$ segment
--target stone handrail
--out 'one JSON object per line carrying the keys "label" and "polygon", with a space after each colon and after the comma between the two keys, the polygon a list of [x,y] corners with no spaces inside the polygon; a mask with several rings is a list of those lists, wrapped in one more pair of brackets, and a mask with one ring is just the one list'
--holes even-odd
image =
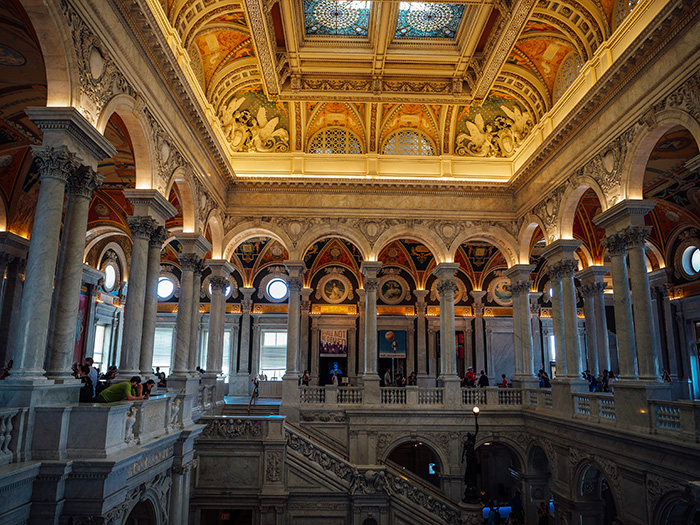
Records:
{"label": "stone handrail", "polygon": [[437,387],[435,388],[419,388],[418,393],[418,404],[425,405],[440,405],[444,404],[444,388]]}
{"label": "stone handrail", "polygon": [[319,465],[324,470],[332,474],[349,485],[352,483],[355,469],[351,463],[346,459],[342,457],[323,445],[316,442],[296,428],[289,425],[285,425],[287,444],[287,449],[299,453],[308,460]]}
{"label": "stone handrail", "polygon": [[309,386],[299,386],[299,402],[303,404],[321,404],[325,403],[326,397],[326,391],[325,387]]}
{"label": "stone handrail", "polygon": [[695,401],[678,401],[674,402],[666,401],[649,401],[649,411],[651,418],[652,431],[657,434],[698,442],[700,441],[700,402]]}
{"label": "stone handrail", "polygon": [[576,393],[572,394],[574,415],[580,417],[596,419],[599,421],[615,422],[615,401],[613,395],[609,393]]}
{"label": "stone handrail", "polygon": [[399,405],[405,405],[407,402],[406,388],[402,387],[381,387],[380,390],[381,395],[380,399],[382,404]]}
{"label": "stone handrail", "polygon": [[337,388],[336,397],[336,402],[339,404],[361,404],[363,400],[363,387],[346,386],[342,386]]}
{"label": "stone handrail", "polygon": [[433,487],[421,480],[417,480],[415,476],[411,476],[411,479],[402,471],[385,462],[384,466],[387,490],[392,496],[407,500],[411,503],[420,507],[429,513],[439,518],[442,522],[452,525],[460,525],[464,522],[459,508],[443,494]]}

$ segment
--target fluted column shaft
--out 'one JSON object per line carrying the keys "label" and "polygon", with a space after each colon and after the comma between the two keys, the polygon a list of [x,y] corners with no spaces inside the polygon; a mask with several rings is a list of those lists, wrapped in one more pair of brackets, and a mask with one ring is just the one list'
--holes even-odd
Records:
{"label": "fluted column shaft", "polygon": [[578,325],[577,300],[576,291],[574,281],[574,273],[577,268],[577,261],[574,259],[564,259],[558,263],[561,269],[563,297],[563,305],[566,345],[567,377],[571,379],[579,379],[580,358],[581,354],[580,349],[580,343]]}
{"label": "fluted column shaft", "polygon": [[564,310],[563,291],[561,273],[558,268],[553,265],[549,268],[551,291],[552,317],[552,322],[555,341],[555,351],[556,375],[562,378],[567,376],[567,363],[566,336],[564,316]]}
{"label": "fluted column shaft", "polygon": [[596,328],[595,307],[593,293],[593,285],[580,286],[580,293],[583,299],[583,305],[586,327],[586,337],[588,352],[587,366],[593,375],[597,376],[599,372],[599,363],[597,347],[597,337]]}
{"label": "fluted column shaft", "polygon": [[[299,368],[301,372],[309,367],[309,318],[311,302],[309,299],[312,290],[307,288],[301,291],[302,296],[300,304],[301,311],[300,328],[300,336],[299,343],[300,347],[299,362]],[[354,360],[353,362],[348,364],[349,376],[354,378],[356,375],[356,370]]]}
{"label": "fluted column shaft", "polygon": [[195,268],[199,265],[201,260],[199,256],[195,254],[181,254],[180,259],[181,267],[182,271],[181,275],[180,290],[176,323],[176,339],[175,354],[173,362],[173,373],[182,376],[186,375],[189,370],[188,366],[191,340],[192,310],[193,307],[192,302],[194,277],[193,276]]}
{"label": "fluted column shaft", "polygon": [[226,289],[229,284],[227,279],[223,277],[212,277],[208,280],[211,287],[211,304],[209,320],[209,334],[207,352],[207,359],[206,370],[208,374],[214,374],[218,376],[222,373],[223,351],[223,345],[225,325],[225,311]]}
{"label": "fluted column shaft", "polygon": [[426,326],[426,304],[425,299],[429,290],[416,290],[412,293],[417,297],[416,309],[417,308],[416,326],[417,336],[417,377],[422,378],[427,378],[427,349]]}
{"label": "fluted column shaft", "polygon": [[120,374],[127,375],[132,375],[139,372],[139,363],[141,351],[141,342],[143,330],[143,321],[145,298],[145,291],[148,262],[148,253],[150,237],[157,225],[153,218],[146,216],[133,216],[128,218],[128,223],[132,233],[133,242],[129,273],[128,291],[125,312],[122,349],[120,359]]}
{"label": "fluted column shaft", "polygon": [[363,377],[372,376],[378,376],[377,371],[378,362],[377,359],[378,346],[377,335],[377,291],[379,283],[379,279],[375,277],[365,277],[363,282],[366,295],[365,320],[365,353],[364,372]]}
{"label": "fluted column shaft", "polygon": [[520,329],[521,321],[521,314],[520,310],[521,306],[520,301],[520,296],[523,287],[522,284],[511,284],[510,288],[512,296],[513,306],[513,312],[512,316],[513,326],[514,362],[515,376],[522,376],[523,372],[522,361],[522,334]]}
{"label": "fluted column shaft", "polygon": [[190,373],[194,373],[199,361],[199,325],[200,315],[199,311],[201,291],[201,280],[203,268],[201,257],[193,271],[193,278],[191,302],[190,335],[190,339],[188,359],[188,369]]}
{"label": "fluted column shaft", "polygon": [[519,305],[519,332],[521,335],[521,375],[528,377],[534,376],[533,363],[533,339],[532,326],[530,314],[530,289],[532,285],[532,281],[525,281],[518,284],[518,291],[517,298]]}
{"label": "fluted column shaft", "polygon": [[[358,302],[358,329],[357,374],[358,377],[363,375],[365,367],[365,346],[366,338],[365,331],[366,301],[366,294],[364,289],[357,289],[359,301]],[[319,360],[317,356],[315,360]]]}
{"label": "fluted column shaft", "polygon": [[444,380],[447,379],[457,379],[457,365],[455,331],[454,306],[454,293],[457,286],[454,277],[455,273],[459,268],[459,263],[441,263],[436,266],[432,273],[439,279],[436,287],[439,294],[440,304],[440,346],[441,350],[440,369],[440,378]]}
{"label": "fluted column shaft", "polygon": [[615,324],[618,346],[620,374],[624,380],[632,380],[637,379],[637,368],[636,345],[626,258],[627,252],[626,240],[620,234],[612,234],[601,240],[604,247],[608,249],[610,255],[614,300]]}
{"label": "fluted column shaft", "polygon": [[35,214],[25,277],[26,286],[32,293],[23,293],[14,350],[14,365],[12,378],[26,378],[43,376],[43,368],[46,352],[50,310],[47,306],[51,301],[57,257],[65,188],[68,178],[79,166],[74,155],[65,148],[37,147],[31,150],[40,172],[40,189]]}
{"label": "fluted column shaft", "polygon": [[597,359],[600,369],[606,370],[610,370],[611,364],[608,335],[607,319],[605,307],[604,288],[608,285],[604,282],[602,287],[595,290],[593,295],[594,307],[594,317],[596,326],[595,330],[596,334],[596,346],[598,359]]}
{"label": "fluted column shaft", "polygon": [[47,376],[53,379],[65,379],[70,377],[70,365],[73,360],[75,345],[75,322],[78,315],[80,293],[83,269],[82,265],[90,202],[94,191],[105,178],[90,168],[83,166],[71,175],[68,181],[68,195],[67,208],[60,250],[52,304],[53,312],[53,324],[49,333],[47,368]]}
{"label": "fluted column shaft", "polygon": [[474,370],[477,374],[480,370],[485,370],[485,357],[484,334],[484,328],[483,315],[484,309],[483,298],[488,292],[479,290],[473,290],[469,292],[474,299],[473,307],[474,313],[474,339],[475,343],[474,348],[475,355]]}
{"label": "fluted column shaft", "polygon": [[26,260],[15,257],[7,266],[4,286],[2,310],[0,316],[0,364],[5,364],[11,359],[13,359],[11,352],[16,333],[17,323],[21,301],[23,282],[22,276]]}
{"label": "fluted column shaft", "polygon": [[147,259],[147,266],[146,285],[144,299],[144,306],[142,334],[139,367],[142,375],[152,375],[153,353],[157,315],[158,299],[157,290],[160,273],[160,259],[162,246],[168,234],[167,230],[162,226],[157,226],[150,237]]}
{"label": "fluted column shaft", "polygon": [[651,232],[651,226],[631,226],[620,232],[626,239],[629,262],[629,272],[633,303],[635,335],[638,356],[639,378],[649,381],[660,380],[660,356],[654,343],[657,339],[654,333],[654,327],[650,289],[645,251],[645,242]]}
{"label": "fluted column shaft", "polygon": [[579,289],[584,302],[584,311],[586,322],[586,337],[588,349],[588,367],[595,376],[603,370],[609,370],[610,364],[607,337],[607,326],[604,299],[604,291],[607,285],[602,279],[609,269],[608,267],[590,267],[585,269],[578,274],[582,284]]}

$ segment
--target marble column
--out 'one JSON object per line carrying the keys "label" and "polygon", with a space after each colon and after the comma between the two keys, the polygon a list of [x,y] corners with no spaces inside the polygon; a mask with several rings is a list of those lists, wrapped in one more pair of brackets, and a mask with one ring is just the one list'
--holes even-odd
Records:
{"label": "marble column", "polygon": [[427,361],[427,342],[426,311],[427,307],[425,299],[429,292],[428,290],[414,290],[413,292],[417,299],[416,307],[417,311],[416,323],[417,341],[417,378],[420,386],[425,386],[428,378]]}
{"label": "marble column", "polygon": [[150,376],[153,372],[153,352],[157,315],[158,299],[157,290],[160,273],[160,260],[163,243],[167,239],[168,233],[164,226],[159,226],[154,229],[149,240],[147,260],[146,285],[144,299],[144,308],[142,334],[139,366],[142,376]]}
{"label": "marble column", "polygon": [[382,264],[381,262],[363,262],[361,266],[361,271],[363,275],[363,285],[366,295],[365,322],[365,357],[363,379],[366,380],[379,381],[379,377],[377,372],[378,362],[377,315],[377,292],[379,281],[377,276]]}
{"label": "marble column", "polygon": [[475,343],[474,347],[475,351],[475,356],[474,371],[478,374],[481,370],[485,370],[484,319],[483,321],[484,306],[483,299],[487,293],[486,291],[477,290],[473,290],[469,292],[474,299],[473,307],[474,315],[474,339]]}
{"label": "marble column", "polygon": [[222,373],[226,308],[226,290],[231,284],[229,277],[234,270],[230,263],[224,260],[208,260],[208,266],[211,270],[209,281],[211,295],[206,366],[206,377],[211,380],[216,380]]}
{"label": "marble column", "polygon": [[582,242],[575,240],[564,240],[560,239],[547,245],[543,253],[549,264],[550,276],[550,283],[552,287],[552,315],[556,346],[556,357],[557,375],[559,379],[565,378],[571,381],[580,380],[580,349],[578,328],[577,301],[574,279],[574,273],[577,268],[577,262],[573,255]]}
{"label": "marble column", "polygon": [[253,303],[252,298],[255,288],[249,287],[238,288],[242,295],[241,302],[242,313],[241,318],[240,348],[239,355],[239,367],[238,374],[244,377],[247,392],[247,385],[251,371],[250,356],[251,308]]}
{"label": "marble column", "polygon": [[40,189],[35,214],[25,277],[25,282],[32,293],[24,293],[22,297],[17,334],[13,354],[15,358],[13,372],[9,379],[40,379],[44,373],[43,367],[46,353],[50,309],[55,269],[57,258],[65,188],[67,180],[79,166],[76,156],[65,147],[41,147],[33,149],[32,153],[40,173]]}
{"label": "marble column", "polygon": [[513,293],[515,357],[516,372],[514,380],[518,386],[534,386],[535,377],[533,371],[533,348],[532,325],[530,317],[530,291],[532,284],[529,276],[535,267],[531,265],[513,265],[503,274],[511,280],[511,289]]}
{"label": "marble column", "polygon": [[454,311],[454,292],[457,286],[454,277],[455,273],[459,268],[459,263],[439,263],[432,272],[438,279],[437,288],[439,294],[440,306],[440,346],[441,350],[440,371],[439,379],[443,381],[454,378],[458,380],[456,373],[457,369],[456,356],[455,326]]}
{"label": "marble column", "polygon": [[615,325],[618,347],[619,375],[626,380],[637,380],[637,357],[633,318],[627,266],[627,247],[625,239],[619,235],[613,233],[600,241],[608,251],[610,258],[613,283],[613,292],[615,320]]}
{"label": "marble column", "polygon": [[14,366],[12,375],[4,382],[45,382],[44,371],[50,317],[50,307],[57,259],[65,188],[68,179],[82,164],[96,170],[98,161],[116,154],[115,148],[75,108],[53,107],[29,107],[24,111],[43,133],[42,146],[33,147],[32,154],[40,174],[40,187],[35,212],[25,276],[26,289],[32,291],[22,295],[16,335],[13,345]]}
{"label": "marble column", "polygon": [[579,290],[584,302],[584,309],[586,328],[586,339],[588,350],[588,367],[593,375],[597,376],[604,370],[610,370],[610,360],[608,344],[607,324],[604,299],[604,291],[607,285],[604,280],[604,276],[611,270],[606,266],[591,266],[579,272],[577,276],[581,283]]}
{"label": "marble column", "polygon": [[0,363],[3,367],[13,358],[11,352],[16,332],[23,287],[23,278],[29,245],[29,241],[10,232],[0,232],[0,256],[7,258],[4,272],[0,273],[0,277],[4,274],[5,278],[2,290],[2,303],[0,313]]}
{"label": "marble column", "polygon": [[320,362],[320,329],[318,325],[319,317],[315,315],[312,319],[311,338],[311,363],[310,374],[311,384],[318,386],[320,382],[320,374],[319,370]]}
{"label": "marble column", "polygon": [[200,326],[200,305],[201,295],[202,273],[204,269],[204,263],[201,258],[193,269],[192,294],[191,302],[190,333],[190,338],[188,360],[188,370],[190,374],[194,374],[201,361],[200,358],[199,330]]}
{"label": "marble column", "polygon": [[647,270],[647,261],[645,251],[646,240],[651,232],[651,226],[629,226],[620,232],[624,237],[626,242],[629,261],[629,273],[633,304],[635,336],[637,348],[638,359],[639,379],[647,381],[660,381],[660,368],[659,363],[661,359],[659,348],[655,346],[656,335],[654,329],[649,280]]}
{"label": "marble column", "polygon": [[182,253],[179,257],[181,267],[180,290],[176,322],[176,334],[175,353],[173,361],[173,371],[171,375],[180,378],[186,378],[189,374],[189,359],[191,339],[193,286],[194,280],[193,276],[195,268],[200,264],[201,260],[200,255],[193,253]]}
{"label": "marble column", "polygon": [[[310,296],[313,290],[310,288],[302,288],[300,306],[301,311],[300,328],[300,338],[299,342],[300,350],[300,357],[299,366],[301,373],[305,370],[309,369],[309,332],[310,326],[309,319],[311,303]],[[355,377],[356,371],[354,361],[351,366],[350,363],[348,367],[350,377]]]}
{"label": "marble column", "polygon": [[289,291],[288,308],[287,360],[286,372],[285,377],[288,375],[296,382],[298,382],[299,370],[299,357],[301,301],[301,291],[303,287],[303,275],[306,270],[303,261],[284,261],[289,275],[288,282]]}
{"label": "marble column", "polygon": [[533,345],[533,372],[545,367],[544,366],[541,323],[539,317],[541,310],[541,306],[538,300],[542,297],[542,292],[529,293],[530,303],[530,316]]}
{"label": "marble column", "polygon": [[74,356],[76,329],[76,320],[78,316],[83,267],[83,256],[87,227],[89,207],[94,190],[102,184],[104,177],[91,168],[83,166],[69,176],[67,206],[57,268],[52,305],[53,322],[49,331],[47,355],[47,377],[60,381],[71,378],[70,367]]}
{"label": "marble column", "polygon": [[157,225],[154,219],[149,216],[132,216],[127,219],[132,235],[133,244],[129,272],[128,290],[125,311],[123,338],[120,360],[119,374],[125,376],[132,376],[139,373],[139,363],[141,352],[141,342],[143,330],[143,324],[149,243],[151,236]]}
{"label": "marble column", "polygon": [[680,376],[680,369],[678,357],[678,351],[677,344],[674,332],[673,321],[674,318],[670,301],[671,286],[668,284],[659,290],[662,303],[663,315],[663,321],[664,331],[666,335],[665,344],[668,353],[669,367],[669,372],[672,378],[676,381]]}
{"label": "marble column", "polygon": [[358,308],[358,322],[357,320],[358,330],[357,369],[357,377],[361,380],[365,367],[365,328],[366,294],[364,289],[356,289],[359,300],[357,304]]}

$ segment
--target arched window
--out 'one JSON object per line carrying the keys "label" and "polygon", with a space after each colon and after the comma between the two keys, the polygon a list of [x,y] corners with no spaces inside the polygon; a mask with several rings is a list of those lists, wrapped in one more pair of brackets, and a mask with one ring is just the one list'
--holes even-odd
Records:
{"label": "arched window", "polygon": [[554,89],[553,101],[555,104],[566,91],[578,76],[582,65],[579,55],[572,51],[563,61],[556,78]]}
{"label": "arched window", "polygon": [[615,27],[619,27],[625,19],[639,2],[639,0],[617,0],[615,7]]}
{"label": "arched window", "polygon": [[309,144],[309,153],[322,154],[362,154],[361,142],[356,135],[347,129],[340,127],[328,127],[321,130],[314,135]]}
{"label": "arched window", "polygon": [[382,150],[382,154],[393,155],[411,155],[428,156],[435,155],[435,147],[431,139],[421,131],[412,129],[400,129],[389,136],[384,143]]}

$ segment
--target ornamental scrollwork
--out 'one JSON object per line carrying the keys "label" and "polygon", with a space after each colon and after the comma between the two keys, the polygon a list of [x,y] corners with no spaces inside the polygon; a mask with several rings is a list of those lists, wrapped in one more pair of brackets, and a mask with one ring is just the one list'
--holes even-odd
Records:
{"label": "ornamental scrollwork", "polygon": [[239,110],[245,101],[245,96],[234,100],[227,106],[220,111],[219,115],[222,125],[224,135],[233,151],[238,152],[244,151],[253,152],[285,152],[289,150],[289,134],[284,128],[278,127],[279,117],[267,119],[267,111],[265,107],[260,107],[255,117],[249,110]]}
{"label": "ornamental scrollwork", "polygon": [[261,436],[262,432],[261,422],[257,421],[238,419],[215,419],[207,422],[207,425],[201,434],[201,437],[230,439],[247,436],[256,437]]}
{"label": "ornamental scrollwork", "polygon": [[287,448],[302,455],[311,461],[317,464],[326,471],[330,472],[339,478],[349,483],[352,482],[354,469],[348,462],[333,455],[321,449],[312,442],[293,432],[287,431]]}
{"label": "ornamental scrollwork", "polygon": [[273,482],[279,482],[281,478],[282,453],[277,451],[273,451],[266,454],[266,481]]}
{"label": "ornamental scrollwork", "polygon": [[533,124],[533,119],[528,111],[523,111],[515,105],[512,109],[501,104],[500,108],[506,116],[499,115],[490,123],[485,123],[483,117],[480,113],[475,116],[473,121],[466,121],[468,133],[460,133],[456,139],[457,146],[455,151],[457,155],[483,157],[510,157],[520,147],[532,128]]}

